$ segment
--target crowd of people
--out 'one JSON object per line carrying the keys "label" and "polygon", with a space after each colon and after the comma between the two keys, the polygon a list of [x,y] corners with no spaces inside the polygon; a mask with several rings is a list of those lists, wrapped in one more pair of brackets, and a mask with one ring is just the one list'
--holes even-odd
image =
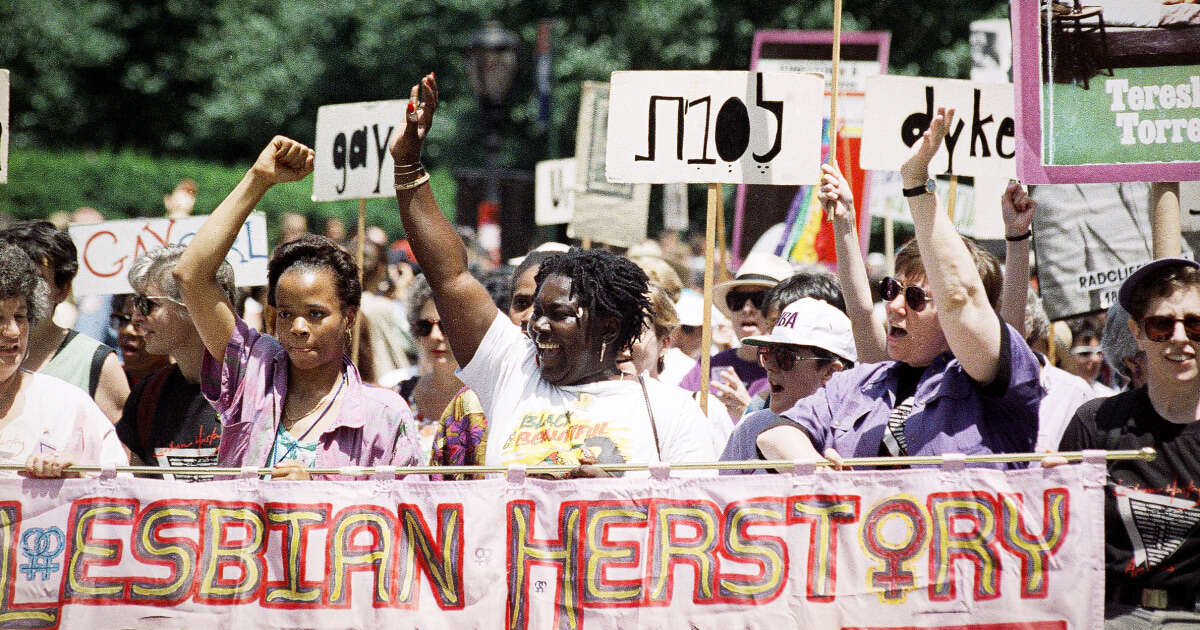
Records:
{"label": "crowd of people", "polygon": [[[955,118],[953,110],[939,109],[900,172],[917,237],[898,251],[891,276],[872,274],[860,251],[851,188],[835,166],[824,165],[819,194],[833,223],[839,261],[835,273],[756,252],[714,290],[714,345],[704,349],[699,337],[704,316],[697,276],[675,243],[641,245],[623,255],[601,248],[540,247],[509,266],[483,273],[472,261],[479,256],[439,209],[422,162],[423,145],[439,104],[436,79],[429,74],[413,89],[403,130],[392,143],[397,203],[411,253],[399,254],[371,232],[342,242],[296,229],[271,253],[266,290],[243,298],[225,257],[248,214],[272,186],[301,180],[313,170],[313,150],[291,139],[276,136],[188,244],[147,251],[128,271],[133,294],[110,300],[110,323],[121,352],[53,322],[51,312],[70,295],[77,254],[66,232],[42,221],[0,230],[0,459],[25,463],[24,475],[61,477],[73,463],[261,467],[277,478],[310,479],[312,469],[357,466],[567,464],[572,478],[616,475],[598,464],[784,460],[857,457],[1156,448],[1158,460],[1111,462],[1106,514],[1109,614],[1114,627],[1153,627],[1169,617],[1198,621],[1194,564],[1200,560],[1200,538],[1187,532],[1171,557],[1152,565],[1138,552],[1136,524],[1127,518],[1129,497],[1174,492],[1195,503],[1200,469],[1195,456],[1200,415],[1200,264],[1181,258],[1155,260],[1127,278],[1112,309],[1099,319],[1051,325],[1030,282],[1028,239],[1036,205],[1015,182],[1003,193],[1006,263],[959,234],[930,186],[929,164]],[[712,353],[708,411],[699,404],[701,354]],[[356,321],[363,339],[357,364],[349,357]],[[350,253],[358,239],[366,241],[362,274]],[[771,473],[750,467],[729,474]],[[478,473],[434,477],[476,479]]]}

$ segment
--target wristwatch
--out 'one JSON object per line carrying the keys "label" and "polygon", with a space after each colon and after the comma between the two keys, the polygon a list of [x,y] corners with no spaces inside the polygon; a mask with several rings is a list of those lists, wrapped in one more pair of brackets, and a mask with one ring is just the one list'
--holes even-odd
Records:
{"label": "wristwatch", "polygon": [[902,189],[902,193],[904,197],[915,197],[923,194],[936,192],[936,180],[930,177],[923,185]]}

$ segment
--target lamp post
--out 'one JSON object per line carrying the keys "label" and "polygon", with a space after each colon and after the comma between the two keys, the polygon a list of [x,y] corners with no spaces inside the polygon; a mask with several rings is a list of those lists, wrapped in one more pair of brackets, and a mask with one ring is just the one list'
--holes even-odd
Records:
{"label": "lamp post", "polygon": [[473,34],[467,49],[467,72],[470,85],[480,102],[485,133],[486,196],[479,203],[477,214],[480,244],[491,253],[498,263],[500,249],[499,216],[501,205],[497,165],[500,142],[499,130],[504,119],[505,99],[511,87],[517,66],[518,37],[493,20]]}

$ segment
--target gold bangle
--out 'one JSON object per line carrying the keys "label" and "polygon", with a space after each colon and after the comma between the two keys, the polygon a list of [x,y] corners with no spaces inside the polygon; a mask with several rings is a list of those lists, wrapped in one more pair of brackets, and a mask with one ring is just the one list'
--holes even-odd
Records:
{"label": "gold bangle", "polygon": [[[394,168],[394,175],[402,175],[415,173],[424,170],[424,164],[418,163],[415,165],[408,165],[398,166]],[[414,168],[407,168],[411,166]],[[406,169],[408,170],[401,170]]]}
{"label": "gold bangle", "polygon": [[428,182],[430,178],[429,172],[426,172],[412,181],[405,183],[396,183],[394,187],[398,191],[410,190],[419,187],[419,186]]}

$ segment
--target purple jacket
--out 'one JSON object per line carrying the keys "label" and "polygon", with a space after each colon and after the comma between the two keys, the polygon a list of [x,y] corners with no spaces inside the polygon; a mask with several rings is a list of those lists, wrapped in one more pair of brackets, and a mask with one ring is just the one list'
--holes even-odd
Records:
{"label": "purple jacket", "polygon": [[[219,465],[224,467],[265,466],[276,438],[283,404],[287,393],[289,361],[286,352],[275,338],[252,329],[239,317],[221,364],[206,352],[203,362],[201,384],[203,394],[221,416],[223,427],[218,451]],[[348,379],[336,420],[318,439],[316,467],[390,465],[417,465],[419,449],[414,421],[409,407],[399,395],[391,390],[363,384],[357,370],[348,358],[343,358]]]}
{"label": "purple jacket", "polygon": [[[914,406],[904,427],[909,455],[974,454],[1033,451],[1038,431],[1038,413],[1043,394],[1036,357],[1019,334],[1005,324],[1000,370],[992,384],[980,385],[969,376],[950,352],[940,354],[925,371],[916,388]],[[834,375],[823,389],[800,401],[781,415],[807,431],[818,453],[832,446],[842,457],[869,457],[878,455],[888,418],[895,403],[895,390],[898,383],[897,362],[887,361],[882,363],[864,364]],[[1010,464],[1009,468],[1024,468],[1025,464]]]}

